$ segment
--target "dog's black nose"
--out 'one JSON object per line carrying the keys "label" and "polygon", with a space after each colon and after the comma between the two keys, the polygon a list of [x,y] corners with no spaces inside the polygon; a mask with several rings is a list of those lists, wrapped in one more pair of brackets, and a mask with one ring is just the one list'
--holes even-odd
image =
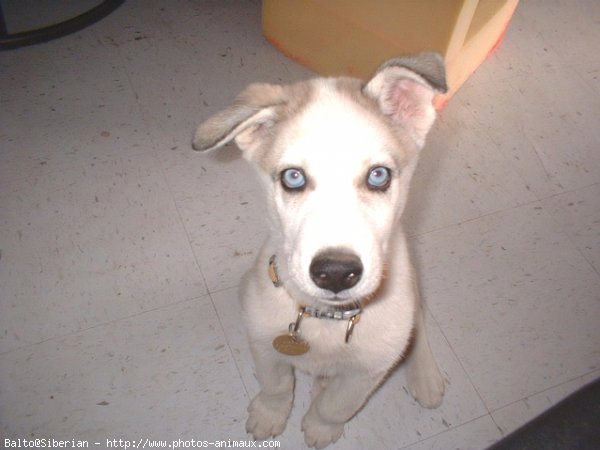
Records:
{"label": "dog's black nose", "polygon": [[316,255],[312,261],[309,269],[310,275],[314,283],[319,287],[330,291],[337,294],[341,291],[351,288],[357,284],[362,276],[363,268],[362,262],[357,255],[346,250],[334,249],[326,250]]}

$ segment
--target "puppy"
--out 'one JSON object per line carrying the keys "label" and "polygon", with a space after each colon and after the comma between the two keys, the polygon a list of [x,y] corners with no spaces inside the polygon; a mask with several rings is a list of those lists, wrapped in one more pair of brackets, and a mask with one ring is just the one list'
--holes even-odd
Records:
{"label": "puppy", "polygon": [[258,172],[267,196],[271,232],[251,270],[245,276],[241,289],[243,310],[260,390],[250,404],[246,430],[259,440],[282,434],[293,404],[294,369],[306,371],[315,377],[311,404],[302,421],[306,444],[320,449],[340,438],[345,423],[352,418],[395,365],[407,358],[409,387],[413,396],[426,408],[440,405],[445,387],[427,340],[415,278],[400,221],[417,158],[436,116],[432,101],[436,92],[446,92],[445,68],[441,57],[433,52],[389,60],[365,83],[353,78],[319,78],[290,85],[253,84],[247,87],[231,106],[199,125],[193,140],[193,148],[202,152],[217,149],[233,140]]}

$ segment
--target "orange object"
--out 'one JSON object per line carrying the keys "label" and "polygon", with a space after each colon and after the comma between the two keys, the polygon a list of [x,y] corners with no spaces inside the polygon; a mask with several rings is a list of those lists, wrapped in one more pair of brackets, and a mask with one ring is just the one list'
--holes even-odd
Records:
{"label": "orange object", "polygon": [[518,4],[517,0],[272,0],[263,0],[262,23],[264,35],[272,44],[289,57],[325,76],[349,75],[367,79],[381,63],[393,57],[427,50],[436,51],[442,55],[446,63],[449,92],[436,98],[436,107],[441,108],[499,43]]}

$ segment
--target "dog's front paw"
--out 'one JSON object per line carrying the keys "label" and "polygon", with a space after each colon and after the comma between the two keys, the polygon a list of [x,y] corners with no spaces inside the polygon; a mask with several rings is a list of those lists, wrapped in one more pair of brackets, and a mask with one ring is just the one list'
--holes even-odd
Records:
{"label": "dog's front paw", "polygon": [[309,447],[313,447],[317,449],[321,449],[332,443],[336,442],[342,435],[344,428],[344,424],[338,424],[324,423],[314,414],[309,411],[304,417],[302,421],[302,431],[304,432],[305,442]]}
{"label": "dog's front paw", "polygon": [[441,405],[445,389],[444,381],[437,367],[432,367],[427,370],[409,370],[407,378],[408,387],[411,394],[423,407],[430,408],[436,408]]}
{"label": "dog's front paw", "polygon": [[291,405],[279,405],[279,407],[268,406],[261,398],[261,394],[259,394],[252,401],[248,408],[249,416],[246,423],[246,429],[248,433],[252,434],[255,440],[263,440],[277,436],[283,432],[285,428]]}

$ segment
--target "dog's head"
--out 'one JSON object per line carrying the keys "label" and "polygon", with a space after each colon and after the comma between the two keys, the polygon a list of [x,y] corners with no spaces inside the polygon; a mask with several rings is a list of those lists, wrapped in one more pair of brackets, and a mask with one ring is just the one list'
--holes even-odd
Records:
{"label": "dog's head", "polygon": [[435,119],[432,101],[436,91],[444,92],[446,88],[444,65],[438,54],[424,53],[413,57],[393,59],[384,64],[367,83],[348,78],[321,78],[286,86],[254,83],[241,93],[232,106],[210,118],[197,128],[192,147],[201,151],[216,149],[234,140],[245,156],[257,168],[266,187],[273,227],[279,238],[278,262],[285,285],[305,304],[320,302],[332,305],[353,302],[372,295],[379,287],[384,277],[388,249],[393,230],[404,208],[408,187],[418,154]]}

